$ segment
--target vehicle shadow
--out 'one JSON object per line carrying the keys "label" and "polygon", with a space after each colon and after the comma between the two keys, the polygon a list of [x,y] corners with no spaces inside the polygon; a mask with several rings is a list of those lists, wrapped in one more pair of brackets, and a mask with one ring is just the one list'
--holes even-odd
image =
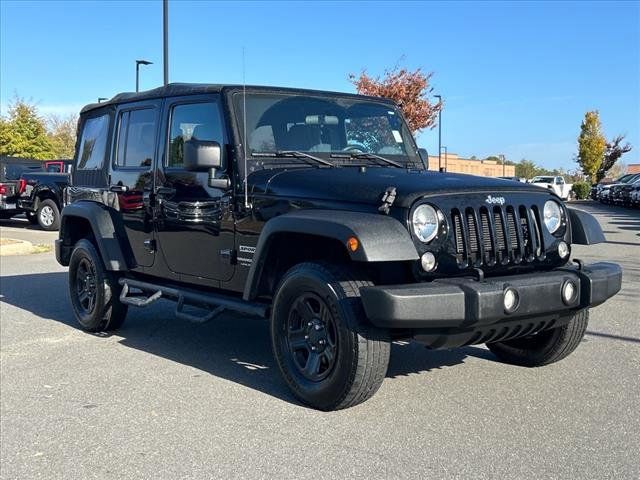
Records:
{"label": "vehicle shadow", "polygon": [[[258,318],[226,313],[208,323],[196,325],[176,319],[174,315],[175,304],[161,300],[146,309],[130,308],[127,320],[114,336],[121,337],[118,342],[122,345],[193,367],[201,371],[260,391],[288,402],[298,404],[283,381],[272,356],[268,322]],[[3,276],[0,285],[0,301],[30,312],[46,321],[56,321],[74,328],[78,328],[71,309],[67,293],[67,272]],[[396,378],[462,364],[468,356],[494,359],[492,354],[483,349],[470,347],[465,349],[430,351],[416,342],[393,342],[387,378]],[[26,292],[62,292],[58,295],[36,296]]]}
{"label": "vehicle shadow", "polygon": [[33,230],[44,231],[40,226],[36,224],[34,225],[30,223],[27,219],[22,216],[17,217],[13,217],[9,219],[0,219],[0,227],[7,227],[18,228],[26,230]]}

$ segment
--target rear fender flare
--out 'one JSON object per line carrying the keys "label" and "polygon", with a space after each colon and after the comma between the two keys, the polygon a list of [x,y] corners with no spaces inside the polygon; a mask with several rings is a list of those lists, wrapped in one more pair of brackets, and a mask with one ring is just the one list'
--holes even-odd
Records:
{"label": "rear fender flare", "polygon": [[[119,230],[117,222],[113,217],[108,207],[98,203],[90,201],[78,201],[67,206],[63,209],[61,218],[60,239],[64,240],[66,236],[64,232],[70,218],[81,218],[87,220],[91,227],[97,247],[105,264],[105,268],[110,271],[125,271],[129,269],[129,262],[127,262],[125,252],[131,250],[123,247],[120,242],[122,235],[117,233]],[[72,247],[72,245],[64,245],[68,247]],[[128,258],[133,258],[130,254]]]}

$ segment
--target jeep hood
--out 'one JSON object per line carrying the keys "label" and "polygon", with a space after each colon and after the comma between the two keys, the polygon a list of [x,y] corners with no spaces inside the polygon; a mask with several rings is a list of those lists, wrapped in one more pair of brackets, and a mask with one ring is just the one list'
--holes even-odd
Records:
{"label": "jeep hood", "polygon": [[363,171],[356,167],[343,167],[341,168],[299,168],[287,170],[281,169],[260,170],[251,174],[248,178],[250,193],[289,198],[310,199],[378,205],[385,190],[390,187],[396,187],[396,206],[409,206],[417,199],[426,195],[485,192],[492,195],[499,192],[522,192],[527,191],[537,194],[550,194],[547,190],[534,185],[503,179],[452,173],[445,173],[426,171],[409,171],[404,169],[372,167],[368,167]]}

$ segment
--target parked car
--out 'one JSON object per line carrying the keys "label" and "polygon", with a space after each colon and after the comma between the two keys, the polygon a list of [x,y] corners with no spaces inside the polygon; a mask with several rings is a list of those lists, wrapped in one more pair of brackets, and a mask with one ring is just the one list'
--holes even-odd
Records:
{"label": "parked car", "polygon": [[18,206],[17,201],[21,193],[23,193],[26,187],[26,182],[21,179],[22,174],[26,172],[43,171],[43,165],[41,161],[14,157],[8,157],[2,156],[0,159],[0,219],[7,219],[25,212]]}
{"label": "parked car", "polygon": [[64,189],[68,186],[70,178],[70,174],[62,173],[28,172],[21,175],[21,180],[25,186],[17,199],[17,204],[18,208],[25,212],[28,220],[33,224],[38,224],[42,229],[51,231],[58,230],[60,223],[60,215],[63,205],[63,199]]}
{"label": "parked car", "polygon": [[105,102],[86,106],[80,114],[78,147],[56,247],[57,262],[68,267],[71,308],[81,328],[95,333],[119,328],[130,306],[144,307],[162,298],[176,301],[176,317],[198,323],[208,322],[226,309],[269,319],[273,353],[284,380],[299,400],[323,411],[351,407],[373,396],[386,376],[391,340],[413,338],[434,349],[485,343],[503,361],[534,367],[559,361],[579,346],[587,327],[589,307],[603,303],[621,288],[621,269],[617,264],[570,262],[572,245],[605,241],[598,222],[588,213],[567,207],[552,191],[527,184],[467,175],[428,171],[427,152],[418,149],[399,108],[391,99],[286,88],[172,84],[146,92],[121,94]]}
{"label": "parked car", "polygon": [[70,173],[73,160],[69,159],[64,159],[62,160],[56,160],[44,161],[44,168],[46,172],[51,173]]}
{"label": "parked car", "polygon": [[618,196],[618,187],[619,187],[633,181],[637,178],[640,178],[640,174],[626,174],[609,184],[603,185],[599,192],[598,197],[599,201],[606,204],[615,203]]}
{"label": "parked car", "polygon": [[536,176],[529,181],[531,184],[550,189],[559,197],[563,200],[569,200],[571,195],[572,188],[572,184],[566,183],[563,176]]}
{"label": "parked car", "polygon": [[640,174],[635,174],[624,182],[619,183],[611,186],[610,191],[610,201],[617,205],[625,205],[625,193],[636,180],[640,179]]}
{"label": "parked car", "polygon": [[639,207],[640,207],[640,182],[636,182],[631,190],[630,196],[631,198],[631,202],[632,206]]}
{"label": "parked car", "polygon": [[43,162],[38,160],[14,159],[5,158],[0,161],[0,175],[4,176],[0,183],[0,218],[7,219],[20,214],[25,214],[30,223],[39,225],[46,230],[57,230],[60,223],[60,211],[62,210],[63,192],[69,181],[69,173],[58,174],[46,173],[45,168],[50,168],[49,162]]}
{"label": "parked car", "polygon": [[628,207],[633,205],[633,200],[632,193],[640,188],[640,176],[639,176],[632,181],[621,186],[619,192],[618,196],[619,200],[618,203]]}

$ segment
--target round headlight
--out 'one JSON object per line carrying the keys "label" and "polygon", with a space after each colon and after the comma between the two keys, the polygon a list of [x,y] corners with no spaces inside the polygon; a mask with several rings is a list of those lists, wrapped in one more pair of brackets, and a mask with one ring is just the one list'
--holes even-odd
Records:
{"label": "round headlight", "polygon": [[544,223],[549,232],[553,234],[559,229],[561,225],[562,217],[561,210],[559,206],[555,201],[550,200],[545,203],[544,208],[543,214],[544,218]]}
{"label": "round headlight", "polygon": [[428,243],[434,239],[438,231],[439,222],[437,212],[432,206],[425,204],[419,206],[414,210],[412,218],[412,224],[414,233],[419,240],[424,243]]}

